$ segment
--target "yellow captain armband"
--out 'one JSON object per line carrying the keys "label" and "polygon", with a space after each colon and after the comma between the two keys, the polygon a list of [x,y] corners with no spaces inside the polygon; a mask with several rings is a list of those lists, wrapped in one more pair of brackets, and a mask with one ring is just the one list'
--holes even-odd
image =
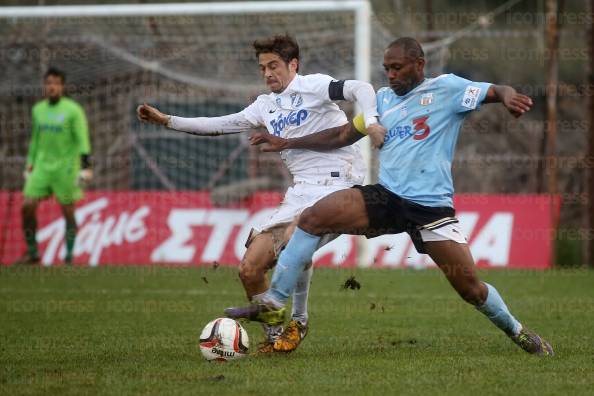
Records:
{"label": "yellow captain armband", "polygon": [[352,121],[353,125],[358,132],[364,135],[367,135],[367,133],[363,114],[361,113],[360,113],[354,117]]}

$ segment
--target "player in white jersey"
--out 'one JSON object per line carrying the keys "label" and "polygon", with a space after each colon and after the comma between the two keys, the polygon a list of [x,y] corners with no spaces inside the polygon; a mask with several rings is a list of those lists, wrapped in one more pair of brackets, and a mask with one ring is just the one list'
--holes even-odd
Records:
{"label": "player in white jersey", "polygon": [[[430,78],[424,76],[424,53],[419,43],[411,38],[400,38],[389,45],[384,54],[384,67],[391,86],[378,90],[377,98],[380,121],[388,129],[380,153],[379,183],[342,190],[325,197],[303,213],[291,238],[278,260],[269,291],[262,295],[259,302],[250,306],[227,309],[234,318],[258,318],[257,312],[274,312],[285,304],[288,293],[293,289],[295,276],[310,257],[321,235],[329,233],[350,233],[371,236],[408,232],[418,252],[429,254],[461,297],[474,306],[524,350],[533,354],[547,356],[555,354],[547,341],[525,327],[512,315],[495,287],[479,280],[470,250],[456,219],[452,199],[454,190],[451,174],[451,165],[458,133],[466,115],[480,107],[482,103],[502,103],[516,118],[530,110],[533,101],[528,97],[518,93],[512,87],[479,82],[473,82],[451,74]],[[254,139],[255,143],[265,141],[278,149],[291,148],[328,149],[340,146],[356,139],[358,133],[366,130],[359,120],[355,119],[355,131],[346,130],[341,144],[341,131],[329,131],[287,141],[279,138],[259,136]]]}
{"label": "player in white jersey", "polygon": [[[334,102],[340,100],[356,101],[365,115],[365,124],[374,135],[382,135],[383,127],[378,123],[375,92],[369,83],[354,80],[338,81],[324,74],[299,75],[299,46],[291,36],[276,36],[253,43],[261,73],[271,93],[259,96],[253,103],[239,113],[218,117],[185,118],[167,115],[146,104],[138,107],[138,115],[141,120],[164,125],[171,129],[197,135],[215,135],[245,132],[264,125],[271,135],[286,138],[298,138],[330,128],[337,128],[348,124],[347,117]],[[293,177],[294,185],[288,189],[281,204],[269,219],[257,229],[253,230],[246,243],[247,250],[240,264],[240,277],[249,300],[258,299],[260,295],[268,289],[266,271],[274,266],[281,251],[290,237],[300,213],[328,194],[363,182],[366,169],[357,144],[322,152],[298,149],[284,151],[281,156]],[[312,270],[311,261],[300,275],[293,297],[292,319],[283,331],[284,311],[265,316],[267,340],[260,348],[260,352],[287,352],[295,349],[308,332],[307,300]],[[319,247],[331,240],[331,235],[320,240]]]}

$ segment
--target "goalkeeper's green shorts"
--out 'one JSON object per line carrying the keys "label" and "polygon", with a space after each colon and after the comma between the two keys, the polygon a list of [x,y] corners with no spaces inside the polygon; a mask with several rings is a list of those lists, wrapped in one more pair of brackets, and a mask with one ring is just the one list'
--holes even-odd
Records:
{"label": "goalkeeper's green shorts", "polygon": [[77,182],[78,172],[72,169],[51,171],[43,169],[42,167],[35,167],[26,180],[23,192],[26,198],[34,198],[39,199],[46,198],[54,194],[57,200],[61,204],[70,204],[75,202],[83,197],[83,192]]}

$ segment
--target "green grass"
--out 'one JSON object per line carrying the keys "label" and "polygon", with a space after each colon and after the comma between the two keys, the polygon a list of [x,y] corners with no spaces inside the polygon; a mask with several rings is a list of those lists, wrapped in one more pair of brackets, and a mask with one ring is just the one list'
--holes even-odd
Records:
{"label": "green grass", "polygon": [[[198,333],[208,321],[221,315],[222,308],[245,301],[235,269],[223,268],[106,267],[93,269],[85,268],[1,268],[0,275],[0,394],[253,394],[354,394],[478,394],[525,395],[592,394],[594,387],[594,272],[583,270],[539,272],[515,271],[480,272],[483,278],[495,284],[519,319],[549,339],[558,354],[551,360],[528,356],[471,307],[460,301],[438,271],[316,269],[312,287],[310,310],[312,328],[302,347],[292,355],[253,357],[230,363],[209,363],[203,360],[198,349]],[[360,290],[340,290],[341,283],[353,273],[363,286]],[[261,337],[258,324],[246,324],[252,347]]]}

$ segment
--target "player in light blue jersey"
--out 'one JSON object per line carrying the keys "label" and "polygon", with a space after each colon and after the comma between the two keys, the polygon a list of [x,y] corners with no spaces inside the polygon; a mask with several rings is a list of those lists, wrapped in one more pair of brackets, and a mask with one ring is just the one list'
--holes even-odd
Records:
{"label": "player in light blue jersey", "polygon": [[[424,75],[424,53],[419,43],[411,38],[400,38],[389,45],[384,54],[384,66],[390,86],[379,90],[377,96],[381,124],[386,128],[384,136],[379,136],[376,129],[370,137],[375,146],[380,148],[380,181],[377,185],[357,186],[330,194],[302,213],[296,229],[279,259],[270,288],[257,303],[246,307],[230,308],[225,311],[230,317],[264,321],[267,315],[283,307],[306,263],[310,261],[322,235],[329,233],[360,234],[370,237],[406,232],[410,235],[419,253],[428,253],[445,275],[452,286],[464,300],[473,305],[524,350],[535,355],[554,355],[553,350],[549,343],[525,327],[511,314],[499,293],[493,286],[479,280],[467,242],[458,225],[453,206],[453,184],[451,174],[451,164],[459,131],[465,116],[485,103],[501,102],[516,118],[530,110],[532,103],[530,98],[515,91],[512,87],[473,82],[451,74],[428,79]],[[268,143],[267,151],[278,151],[295,148],[325,150],[348,145],[361,138],[365,128],[360,117],[355,117],[353,126],[333,131],[329,130],[299,138],[287,139],[261,134],[252,138],[252,144]]]}
{"label": "player in light blue jersey", "polygon": [[380,166],[379,181],[382,186],[403,198],[428,207],[453,207],[453,185],[451,170],[451,164],[458,135],[465,116],[471,111],[479,108],[487,97],[491,84],[473,82],[452,74],[447,74],[434,78],[426,78],[419,84],[403,95],[398,95],[391,86],[378,90],[378,110],[381,114],[380,121],[388,129],[384,141],[384,148],[379,152]]}

